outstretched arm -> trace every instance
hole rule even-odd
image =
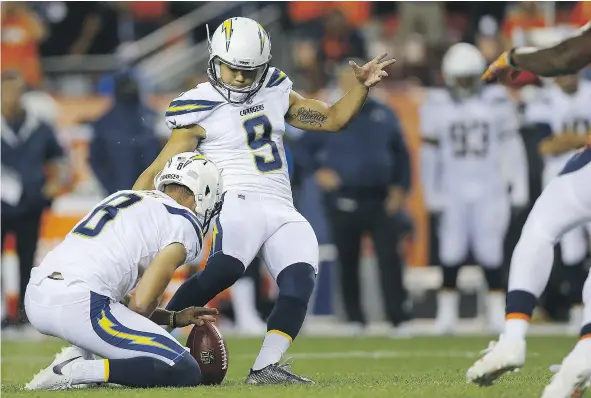
[[[286,122],[297,128],[308,130],[334,132],[339,131],[346,127],[362,108],[370,88],[382,80],[388,74],[382,69],[394,63],[394,59],[382,61],[387,54],[382,54],[361,67],[351,60],[350,64],[354,71],[358,82],[343,97],[332,106],[320,101],[305,98],[295,92],[291,91],[289,107],[286,117]]]
[[[169,140],[158,156],[154,161],[140,176],[134,185],[132,190],[149,190],[154,189],[154,179],[159,171],[163,169],[167,161],[176,155],[183,152],[194,151],[197,147],[201,139],[205,137],[205,130],[199,126],[194,126],[186,128],[174,129]]]
[[[505,52],[496,60],[492,63],[482,77],[483,80],[489,81],[493,81],[504,76],[507,72],[511,73],[520,69],[529,71],[540,76],[550,77],[562,75],[573,74],[580,70],[591,62],[591,22],[580,30],[578,35],[567,39],[552,47],[543,49],[539,49],[530,47],[518,48]]]

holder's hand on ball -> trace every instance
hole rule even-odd
[[[185,309],[176,313],[175,316],[175,322],[177,327],[183,327],[194,324],[198,326],[203,326],[204,322],[215,322],[215,318],[213,316],[219,314],[218,310],[214,308],[196,307],[189,307]]]

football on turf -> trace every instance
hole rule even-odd
[[[203,326],[199,326],[195,325],[191,331],[187,340],[187,346],[190,350],[191,355],[196,359],[200,367],[203,379],[202,384],[209,385],[220,384],[225,377],[228,369],[228,353],[226,343],[217,327],[213,324],[209,322],[205,322]]]

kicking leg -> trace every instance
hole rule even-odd
[[[586,389],[591,386],[591,275],[588,276],[583,289],[583,297],[584,305],[582,326],[580,330],[580,338],[574,348],[563,361],[559,370],[545,389],[542,398],[559,398],[582,397]]]
[[[267,324],[267,333],[264,339],[262,347],[257,357],[246,382],[254,384],[311,383],[309,379],[295,375],[290,371],[288,366],[279,362],[299,332],[304,322],[307,311],[308,302],[313,292],[318,266],[318,244],[314,233],[309,223],[305,222],[295,222],[282,225],[263,245],[263,253],[271,274],[275,279],[279,288],[279,296]]]
[[[519,241],[512,256],[507,298],[505,327],[498,343],[488,351],[486,355],[475,363],[467,372],[467,379],[481,385],[488,385],[505,372],[522,366],[525,361],[525,340],[531,316],[536,305],[537,299],[543,291],[548,281],[552,267],[554,246],[564,233],[582,223],[591,220],[591,190],[588,182],[591,177],[591,149],[587,149],[583,166],[571,172],[555,178],[542,193],[536,202],[525,224]],[[577,163],[579,154],[572,158]]]

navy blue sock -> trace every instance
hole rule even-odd
[[[490,269],[484,268],[485,279],[486,279],[489,291],[505,291],[506,287],[505,276],[505,272],[503,268],[504,267],[500,267],[495,269]]]
[[[302,263],[297,263],[289,266],[280,273],[277,278],[277,282],[279,289],[279,296],[269,317],[267,326],[268,331],[275,330],[280,331],[290,336],[293,341],[298,334],[304,322],[307,311],[307,306],[315,285],[315,273],[313,268],[310,264]]]
[[[125,359],[119,359],[109,360],[109,375],[108,382],[127,386],[144,388],[155,387],[187,387],[196,386],[201,383],[202,378],[199,366],[195,359],[187,352],[172,366],[160,360],[150,357],[141,357]]]
[[[191,306],[204,306],[218,294],[233,285],[244,273],[245,267],[240,260],[219,252],[209,259],[204,270],[192,276],[183,283],[175,293],[165,309],[175,311],[180,311]]]
[[[523,319],[529,321],[537,303],[537,298],[531,293],[520,290],[514,290],[507,293],[506,300],[506,309],[507,319]]]
[[[569,297],[570,305],[579,305],[583,303],[583,299],[582,294],[583,288],[587,275],[587,273],[584,266],[584,262],[583,262],[572,265],[565,265],[563,269],[564,271],[565,279],[568,283],[569,287]]]
[[[459,271],[460,266],[449,266],[443,265],[442,268],[443,279],[442,288],[449,290],[457,290],[457,279]]]

